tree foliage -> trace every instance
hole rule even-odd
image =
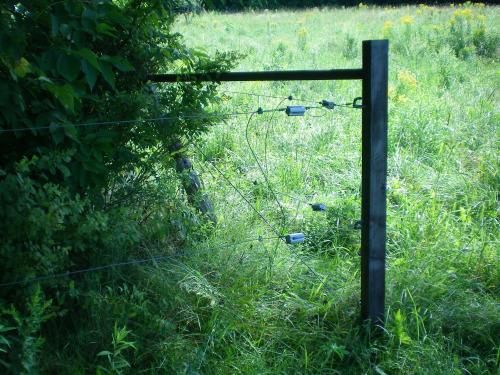
[[[26,279],[41,274],[54,274],[68,269],[95,265],[96,260],[109,259],[111,254],[125,256],[126,250],[141,243],[145,235],[141,226],[165,198],[161,183],[150,184],[160,176],[168,177],[171,164],[169,146],[176,138],[201,133],[211,124],[210,119],[183,121],[131,121],[154,117],[201,113],[214,101],[215,84],[179,84],[155,91],[146,82],[147,74],[164,71],[195,71],[223,70],[230,67],[234,55],[222,54],[211,57],[201,51],[185,47],[180,35],[171,31],[172,11],[179,5],[172,1],[111,0],[67,1],[34,0],[30,1],[4,1],[0,6],[0,170],[0,229],[2,236],[0,247],[0,283]],[[74,308],[81,302],[76,297],[79,293],[68,280],[48,282],[43,288],[8,286],[0,290],[0,324],[8,329],[1,333],[0,365],[15,373],[36,367],[37,353],[43,342],[40,333],[42,323],[60,318],[69,304]]]

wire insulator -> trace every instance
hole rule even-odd
[[[306,107],[304,106],[287,106],[285,111],[288,116],[304,116],[306,109]]]
[[[334,109],[336,105],[333,101],[323,100],[322,100],[320,104],[324,107],[328,109]]]
[[[305,238],[305,237],[303,233],[293,233],[285,236],[285,240],[287,244],[294,244],[304,242]]]
[[[321,203],[315,203],[310,205],[313,211],[326,211],[326,205]]]

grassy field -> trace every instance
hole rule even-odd
[[[299,231],[307,234],[305,245],[289,247],[275,240],[237,245],[214,251],[193,250],[188,272],[179,283],[194,302],[179,312],[185,325],[193,325],[195,333],[177,336],[178,371],[214,374],[362,374],[499,374],[500,293],[498,212],[499,68],[499,8],[479,6],[436,8],[425,7],[332,9],[224,14],[211,13],[181,18],[176,26],[190,44],[211,51],[239,51],[244,55],[235,70],[320,69],[360,67],[362,39],[390,39],[387,313],[385,334],[369,343],[359,324],[359,234],[352,225],[360,216],[360,111],[347,108],[309,111],[304,118],[290,118],[281,113],[237,117],[212,129],[204,140],[201,151],[194,148],[195,160],[220,221],[208,244],[236,243],[249,238],[273,236],[270,229],[210,163],[216,165],[271,224],[287,233]],[[222,84],[220,108],[232,112],[281,107],[289,101],[233,92],[246,92],[280,97],[295,96],[297,105],[323,99],[345,104],[361,94],[360,83],[340,82],[293,82]],[[325,202],[327,212],[311,212],[307,202]]]
[[[288,117],[281,112],[236,116],[212,128],[191,150],[196,170],[200,172],[218,218],[217,227],[206,226],[187,205],[177,180],[171,174],[159,180],[158,190],[168,203],[146,229],[157,242],[143,244],[142,252],[176,256],[168,261],[124,269],[107,284],[90,284],[85,301],[86,324],[77,323],[76,333],[58,334],[61,325],[53,324],[45,329],[51,341],[41,356],[45,373],[88,373],[111,374],[131,373],[192,374],[500,374],[500,284],[498,216],[499,164],[499,8],[477,6],[434,8],[427,7],[334,9],[181,16],[176,26],[190,45],[209,51],[238,51],[243,54],[235,70],[359,68],[361,40],[389,38],[390,44],[387,282],[387,316],[383,334],[373,338],[359,323],[360,267],[359,250],[360,234],[353,225],[360,218],[361,112],[341,106],[332,110],[312,109],[303,117]],[[220,103],[214,111],[243,112],[284,107],[290,94],[298,106],[325,99],[346,104],[361,94],[360,82],[331,82],[256,83],[224,84],[220,87]],[[283,233],[304,232],[306,243],[289,247],[276,239],[272,228]],[[327,204],[327,212],[313,212],[308,206],[312,201]],[[134,235],[119,227],[119,235]]]

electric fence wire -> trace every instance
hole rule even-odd
[[[233,183],[226,175],[214,162],[210,160],[200,147],[195,143],[193,137],[187,136],[193,146],[204,158],[219,174],[237,193],[246,203],[258,216],[277,236],[281,236],[280,231],[267,220],[263,215],[250,201]],[[217,178],[209,171],[212,176],[215,180]]]
[[[0,129],[0,133],[45,130],[49,130],[72,127],[83,127],[104,126],[127,125],[149,122],[207,118],[216,117],[227,117],[245,115],[250,115],[250,120],[256,114],[285,111],[285,108],[277,108],[270,110],[263,110],[260,107],[257,111],[210,114],[170,116],[145,119],[123,120],[70,124],[59,124],[47,126],[35,127],[29,127],[9,129]],[[155,256],[147,258],[136,259],[93,267],[55,274],[39,276],[29,279],[0,283],[0,287],[5,287],[44,281],[56,278],[66,277],[79,274],[99,271],[116,267],[141,264],[152,261],[159,261],[174,258],[171,256]],[[217,167],[215,163],[209,162],[213,167],[257,214],[262,221],[277,235],[265,239],[284,239],[282,232],[277,229],[261,214],[221,170]],[[300,257],[297,258],[310,270],[309,271],[318,277],[324,277],[318,273]],[[264,239],[260,237],[256,239],[247,240],[234,244],[229,245],[234,246],[244,243],[258,240],[260,241]],[[193,141],[192,143],[205,158],[208,159],[201,149]],[[284,215],[283,209],[273,190],[271,190]],[[265,177],[263,169],[257,159],[260,168]],[[208,250],[215,250],[222,247],[216,247]],[[247,125],[247,131],[248,127],[249,121]]]
[[[205,113],[193,115],[185,115],[171,116],[142,119],[119,120],[81,123],[55,124],[42,126],[5,129],[0,129],[0,133],[23,132],[27,131],[54,130],[64,128],[97,127],[105,126],[132,125],[140,123],[177,121],[191,119],[202,119],[222,117],[231,117],[245,115],[251,115],[254,111],[248,112],[216,113]],[[325,101],[320,102],[316,101],[304,100],[309,102],[313,102],[317,104],[322,104],[322,106],[310,107],[304,107],[307,109],[316,109],[325,108],[332,109],[336,106],[355,108],[354,103],[336,104],[332,102],[328,102],[334,107],[329,107],[325,105]],[[259,108],[258,112],[261,113],[270,112],[274,110],[263,110]],[[284,99],[294,100],[286,96]],[[276,97],[282,99],[284,97]]]
[[[253,158],[257,164],[260,171],[263,176],[266,183],[268,189],[271,193],[281,212],[282,218],[282,227],[280,233],[283,234],[284,229],[286,226],[286,214],[284,208],[278,198],[274,192],[273,188],[268,178],[268,174],[264,170],[253,148],[252,148],[248,133],[251,122],[253,118],[254,114],[250,115],[245,128],[245,138],[250,151]],[[280,103],[275,110],[278,110]],[[271,119],[273,118],[274,114],[273,112]],[[267,136],[266,141],[267,143]]]
[[[243,95],[259,97],[271,98],[276,99],[280,99],[292,101],[309,102],[307,103],[321,104],[322,108],[332,109],[335,107],[341,107],[354,109],[358,109],[362,108],[362,105],[357,105],[356,102],[362,98],[355,98],[352,102],[340,103],[338,104],[332,101],[329,101],[324,99],[320,100],[316,100],[311,98],[297,98],[290,94],[289,96],[276,96],[258,93],[241,91],[223,90],[222,93],[236,94]]]
[[[26,285],[38,282],[80,274],[95,272],[113,268],[134,265],[138,265],[150,262],[156,262],[166,260],[177,260],[178,257],[170,255],[159,255],[151,257],[138,259],[133,259],[120,262],[116,262],[98,266],[75,270],[71,271],[67,271],[55,274],[51,274],[33,277],[28,279],[0,283],[0,287],[7,287],[24,284]],[[203,249],[204,252],[213,251],[233,247],[252,242],[271,240],[278,238],[277,236],[266,237],[258,236],[260,237],[246,239],[236,243],[228,243]]]
[[[191,143],[209,163],[221,176],[240,196],[246,203],[258,216],[276,235],[280,240],[284,241],[285,239],[281,232],[266,219],[262,214],[236,186],[232,182],[217,166],[214,162],[210,161],[207,156],[199,146],[194,143],[192,137],[187,137],[192,141]],[[322,279],[325,277],[317,272],[306,262],[299,256],[295,257],[313,274],[318,278]],[[285,243],[288,247],[289,249],[289,244]],[[215,176],[211,175],[215,178]]]
[[[273,113],[269,121],[270,126],[267,126],[266,129],[264,143],[264,163],[265,165],[266,175],[268,175],[268,165],[267,152],[268,140],[269,134],[271,129],[274,130],[273,120],[274,118],[274,114],[276,113]],[[286,99],[287,98],[283,98],[277,106],[278,109]]]
[[[286,225],[286,215],[283,207],[281,203],[274,192],[272,187],[269,181],[269,177],[268,164],[267,153],[268,139],[271,127],[274,131],[274,123],[273,121],[277,111],[272,113],[266,128],[264,143],[264,157],[265,173],[262,168],[256,155],[250,144],[248,136],[248,129],[251,122],[251,115],[247,124],[245,132],[245,137],[250,150],[252,154],[254,159],[258,165],[261,172],[268,186],[268,188],[272,193],[275,200],[277,202],[282,215],[282,221],[281,232],[283,235]],[[272,272],[273,263],[274,257],[277,252],[280,241],[278,240],[275,245],[271,252],[266,249],[268,251],[269,263],[269,272]],[[287,98],[283,98],[275,107],[276,110],[281,107],[281,106],[285,100],[292,100],[292,95]],[[259,99],[260,102],[260,96]]]
[[[308,99],[304,99],[293,97],[295,96],[289,95],[288,97],[278,96],[269,95],[265,94],[249,92],[238,91],[228,90],[223,90],[222,93],[236,94],[243,95],[259,97],[271,98],[274,99],[282,99],[292,101],[297,101],[313,103],[318,103],[318,101]]]
[[[79,123],[58,124],[36,127],[28,127],[8,129],[0,129],[0,133],[31,131],[44,130],[52,130],[66,128],[94,127],[109,126],[128,125],[132,125],[141,123],[177,121],[187,119],[202,119],[224,117],[231,117],[249,115],[256,111],[251,111],[249,112],[216,113],[206,113],[195,115],[184,115],[160,117],[143,119],[118,120],[97,122]]]

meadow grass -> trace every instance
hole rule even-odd
[[[175,235],[166,237],[162,226],[147,228],[158,241],[140,251],[174,253],[175,260],[128,269],[107,285],[96,284],[86,305],[90,324],[44,353],[46,367],[57,373],[87,373],[100,364],[99,373],[124,373],[130,365],[131,373],[240,374],[499,374],[500,309],[499,292],[498,173],[499,7],[471,6],[440,8],[425,7],[324,9],[253,12],[228,14],[208,13],[180,18],[176,26],[190,45],[210,51],[235,50],[245,55],[234,70],[317,69],[361,67],[361,40],[385,38],[390,39],[387,272],[387,308],[384,334],[374,338],[360,323],[360,235],[353,225],[360,217],[361,111],[339,107],[333,110],[311,110],[304,117],[292,118],[279,113],[234,117],[212,128],[191,151],[219,219],[216,227],[206,227],[179,201],[158,214]],[[282,107],[289,101],[227,92],[238,91],[299,98],[292,103],[310,105],[305,101],[327,99],[343,104],[362,94],[360,82],[324,82],[223,83],[220,88],[220,106],[212,110],[233,112]],[[213,167],[213,162],[277,231],[306,233],[306,242],[292,248],[273,238],[274,232]],[[177,195],[172,176],[164,176],[166,196]],[[327,212],[311,212],[310,202],[327,204]],[[263,241],[239,243],[262,235]],[[179,255],[180,242],[188,245]],[[255,152],[264,174],[249,148]]]
[[[235,70],[323,69],[360,67],[361,40],[386,38],[390,40],[387,310],[387,322],[384,335],[369,342],[359,323],[359,233],[351,227],[360,216],[360,111],[338,107],[332,111],[312,111],[302,118],[289,118],[279,113],[237,118],[213,128],[203,141],[203,153],[196,152],[196,166],[202,173],[205,187],[213,200],[220,221],[210,240],[217,243],[269,235],[271,231],[210,165],[213,161],[273,224],[287,233],[294,231],[306,232],[307,240],[303,246],[288,247],[279,243],[256,243],[208,253],[193,251],[190,263],[196,271],[183,282],[203,305],[192,309],[205,347],[195,367],[203,373],[285,374],[296,373],[335,374],[427,374],[498,373],[500,326],[499,289],[498,176],[498,89],[500,81],[498,60],[499,8],[472,6],[443,8],[427,7],[320,9],[300,11],[269,11],[228,14],[210,13],[185,17],[176,25],[189,44],[213,52],[217,50],[239,51],[244,55]],[[238,91],[315,100],[328,99],[344,104],[362,93],[359,82],[327,82],[234,83],[221,85],[221,108],[230,111],[286,106],[288,101],[226,92]],[[279,207],[249,148],[249,143],[254,150],[283,209]],[[306,202],[319,201],[328,205],[327,213],[312,213]],[[297,99],[296,104],[310,104]]]

